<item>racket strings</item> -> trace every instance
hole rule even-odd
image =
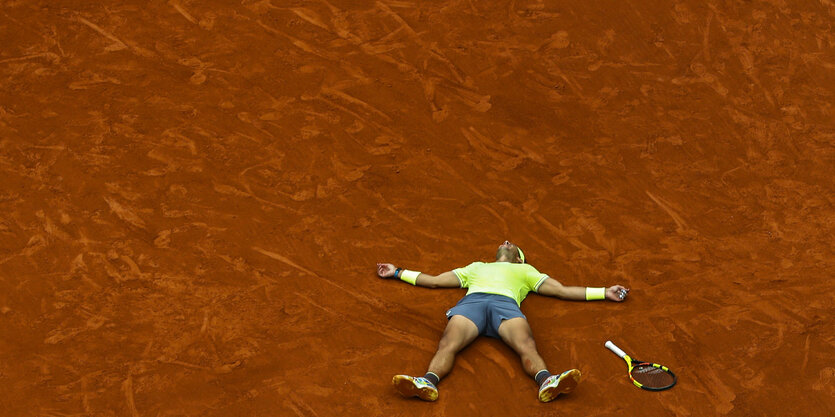
[[[662,388],[670,386],[675,383],[675,377],[670,373],[650,364],[636,365],[631,372],[633,379],[648,388]]]

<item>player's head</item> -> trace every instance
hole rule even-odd
[[[496,260],[499,261],[501,260],[513,263],[526,263],[525,255],[521,249],[516,245],[506,240],[499,246],[496,255]]]

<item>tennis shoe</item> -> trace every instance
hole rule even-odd
[[[557,398],[558,395],[569,393],[575,389],[580,380],[581,374],[579,370],[575,369],[571,369],[559,375],[552,375],[545,380],[540,387],[538,395],[540,402],[549,402]]]
[[[423,377],[415,377],[404,375],[397,375],[393,377],[392,382],[398,392],[405,397],[417,397],[425,401],[436,401],[438,397],[438,389],[429,380]]]

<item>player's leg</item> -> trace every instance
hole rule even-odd
[[[547,368],[544,361],[537,351],[536,344],[530,327],[527,321],[523,316],[502,321],[498,329],[498,333],[502,340],[516,352],[520,356],[523,368],[528,375],[534,378],[538,372]]]
[[[435,401],[438,396],[436,384],[451,371],[457,353],[472,342],[479,335],[479,329],[473,321],[461,315],[454,315],[449,320],[439,343],[436,353],[430,362],[427,374],[423,377],[414,377],[406,375],[396,375],[392,381],[399,393],[407,397],[415,396],[427,401]]]
[[[536,381],[540,388],[538,394],[540,401],[547,402],[553,400],[559,395],[573,391],[580,379],[580,371],[576,369],[566,371],[559,375],[551,375],[547,369],[544,361],[537,351],[531,328],[525,318],[517,317],[502,322],[498,329],[499,336],[507,344],[520,356],[524,370]]]
[[[451,370],[453,366],[456,354],[478,337],[479,330],[475,323],[463,315],[454,315],[449,320],[439,343],[437,351],[429,365],[428,372],[432,372],[440,379],[447,375]]]

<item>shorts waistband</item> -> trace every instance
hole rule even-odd
[[[497,301],[509,301],[516,305],[516,300],[508,296],[502,294],[498,294],[482,292],[477,292],[475,293],[468,294],[463,298],[482,299],[494,299]]]

